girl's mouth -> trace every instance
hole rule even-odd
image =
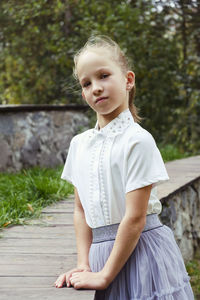
[[[107,97],[101,97],[97,98],[95,102],[96,104],[99,103],[103,102],[109,98]]]

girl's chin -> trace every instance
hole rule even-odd
[[[112,114],[115,115],[117,111],[117,109],[115,108],[108,108],[110,109],[105,109],[99,110],[101,109],[96,110],[97,114],[104,116],[109,116],[110,115],[111,117]]]

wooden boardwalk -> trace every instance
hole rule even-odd
[[[72,288],[68,288],[56,289],[53,284],[58,275],[72,267],[76,266],[76,249],[73,225],[73,202],[72,198],[58,203],[45,209],[42,214],[42,218],[31,222],[32,225],[20,226],[14,226],[6,229],[1,233],[0,244],[0,300],[45,300],[43,299],[52,300],[88,300],[93,299],[94,291],[87,291],[85,290],[77,291]]]
[[[85,290],[77,291],[71,288],[56,289],[53,284],[58,275],[76,265],[76,255],[75,238],[73,224],[73,197],[71,196],[68,200],[60,202],[43,210],[42,217],[38,220],[31,221],[29,225],[23,226],[14,226],[6,229],[1,232],[0,245],[0,300],[77,300],[89,300],[93,299],[94,291],[89,291]],[[158,187],[158,193],[160,198],[165,197],[176,190],[200,176],[200,156],[190,158],[172,162],[166,164],[170,177],[170,181]]]

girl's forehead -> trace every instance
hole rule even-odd
[[[80,80],[82,76],[86,76],[87,73],[96,72],[96,70],[105,68],[113,70],[114,69],[119,69],[120,67],[114,59],[111,54],[110,51],[102,49],[93,50],[87,50],[82,53],[79,58],[77,64],[77,71],[79,79]]]

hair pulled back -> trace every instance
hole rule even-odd
[[[85,44],[74,56],[74,64],[73,73],[74,77],[78,80],[77,67],[78,60],[81,55],[82,54],[86,51],[93,49],[104,49],[109,51],[113,59],[120,67],[123,73],[125,73],[130,70],[132,69],[131,63],[128,57],[126,57],[124,53],[116,42],[107,36],[103,35],[91,35]],[[134,103],[135,93],[136,93],[136,89],[135,84],[134,86],[129,92],[129,108],[132,114],[135,121],[138,122],[140,121],[140,117],[138,116],[138,112],[136,107]]]

